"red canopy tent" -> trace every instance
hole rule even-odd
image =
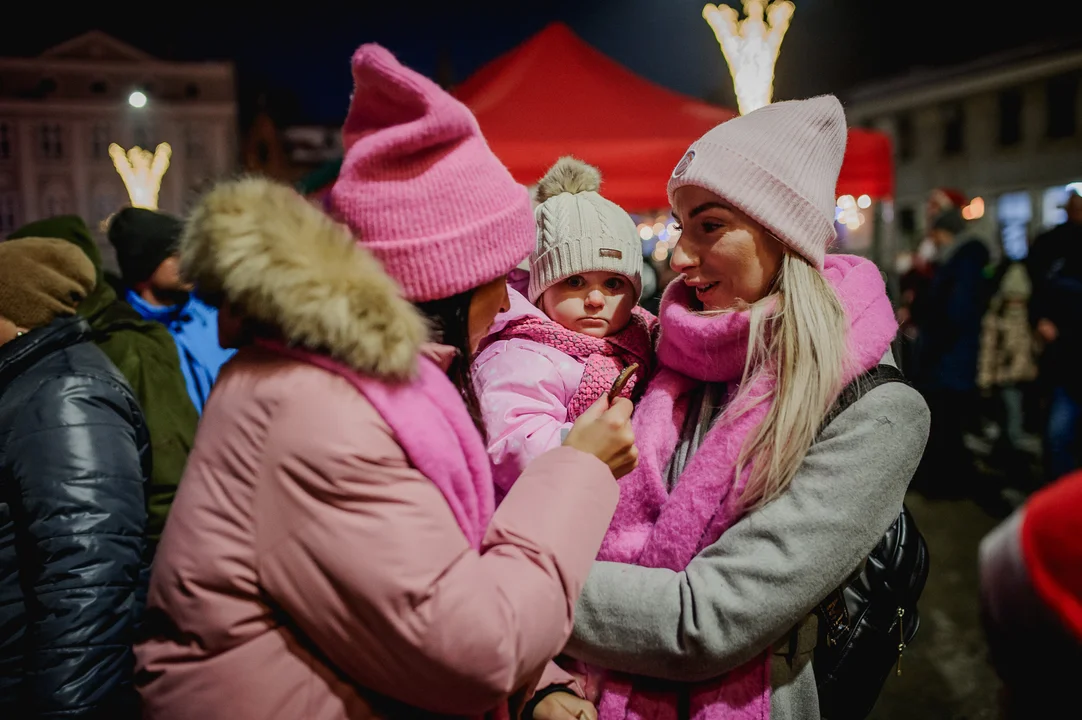
[[[536,182],[560,155],[572,154],[599,167],[603,176],[605,196],[632,212],[668,207],[665,188],[670,172],[691,143],[715,125],[735,117],[737,113],[672,91],[641,78],[584,42],[562,23],[553,23],[518,47],[487,64],[456,89],[455,95],[473,110],[490,145],[518,181],[528,185]],[[890,197],[894,188],[890,142],[883,133],[851,129],[837,194],[869,195],[875,198]]]

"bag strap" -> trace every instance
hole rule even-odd
[[[879,364],[856,378],[844,388],[835,402],[824,418],[818,430],[817,437],[843,412],[873,389],[889,382],[899,382],[911,385],[899,369],[891,365]]]
[[[891,365],[879,364],[856,378],[845,387],[821,423],[817,437],[843,412],[871,390],[884,384],[892,382],[898,382],[911,385],[899,369]],[[828,644],[835,645],[848,629],[850,619],[842,591],[862,568],[863,563],[841,587],[834,590],[820,602],[816,609],[820,623],[825,623],[824,631]]]

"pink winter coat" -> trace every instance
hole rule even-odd
[[[286,719],[327,720],[413,716],[416,710],[469,716],[506,708],[510,695],[528,696],[548,660],[560,651],[572,629],[573,609],[616,504],[618,491],[609,469],[594,457],[562,447],[533,462],[495,514],[478,551],[471,547],[440,490],[411,464],[392,430],[368,400],[342,376],[260,347],[246,347],[226,366],[211,396],[155,560],[146,618],[148,639],[137,647],[138,680],[147,718],[206,720]],[[259,319],[282,328],[304,328],[305,340],[372,374],[407,375],[420,347],[420,321],[369,257],[343,270],[342,228],[311,219],[297,206],[286,212],[240,193],[244,201],[226,209],[247,222],[234,238],[226,216],[204,237],[188,231],[184,260],[199,273],[199,286],[220,290],[229,298],[254,285],[260,299]],[[263,260],[258,273],[244,272],[248,256]],[[302,237],[306,263],[291,262]]]
[[[487,433],[498,500],[507,492],[529,462],[546,451],[559,446],[576,417],[605,393],[622,370],[634,362],[639,366],[622,393],[623,397],[638,398],[653,367],[657,318],[637,306],[628,325],[618,333],[600,340],[558,326],[512,286],[509,290],[510,310],[498,316],[473,366],[474,381]]]
[[[585,366],[583,362],[565,353],[538,342],[516,338],[508,340],[496,340],[487,345],[475,360],[473,368],[474,380],[487,433],[494,478],[500,497],[507,492],[529,462],[545,452],[561,445],[563,436],[573,426],[568,417],[567,408],[582,379]],[[509,288],[510,311],[498,315],[488,337],[493,337],[510,324],[524,317],[549,318],[514,288]]]

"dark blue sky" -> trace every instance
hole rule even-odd
[[[375,40],[387,46],[405,62],[430,76],[449,66],[459,82],[485,62],[514,47],[553,20],[563,20],[588,42],[643,76],[681,92],[733,105],[729,76],[713,34],[700,15],[705,0],[549,0],[544,2],[387,0],[334,5],[316,0],[295,3],[287,11],[272,11],[269,2],[254,14],[222,9],[228,4],[200,2],[149,4],[134,12],[113,13],[98,3],[59,12],[54,4],[38,3],[21,7],[20,22],[6,21],[0,29],[0,53],[28,56],[86,30],[99,28],[160,57],[183,59],[230,58],[237,63],[243,115],[249,115],[262,92],[270,91],[276,108],[285,109],[289,121],[339,122],[347,106],[351,85],[348,61],[354,47]],[[1028,20],[1020,14],[1027,3],[998,0],[983,2],[895,2],[891,0],[794,0],[798,6],[777,67],[776,97],[783,99],[827,92],[843,93],[853,85],[902,72],[913,66],[950,64],[1011,47],[1073,32],[1082,18],[1080,2],[1056,9],[1057,22]]]

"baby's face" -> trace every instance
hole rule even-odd
[[[634,286],[627,278],[619,274],[597,271],[571,276],[547,289],[542,296],[540,307],[553,320],[566,328],[587,335],[600,338],[619,332],[628,324],[637,299]]]

